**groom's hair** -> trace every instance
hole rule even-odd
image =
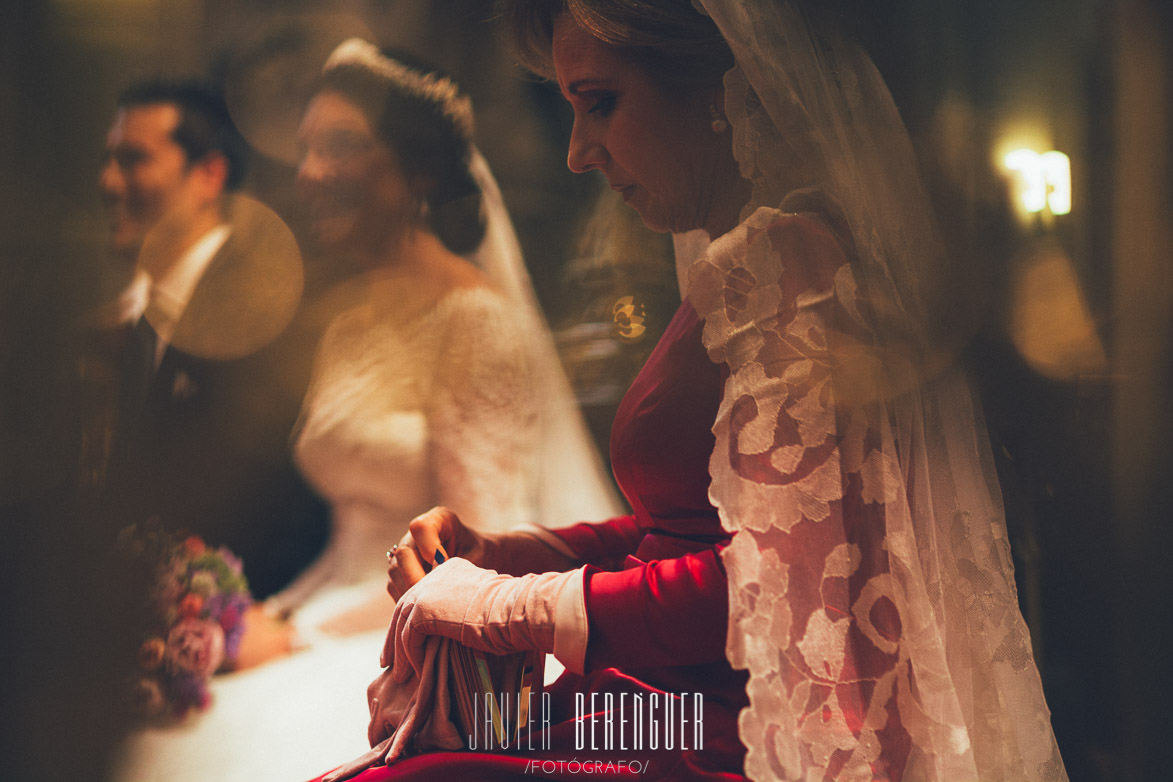
[[[244,179],[247,155],[247,144],[238,132],[221,92],[209,83],[196,79],[169,79],[161,78],[136,83],[129,86],[120,94],[117,104],[121,109],[153,105],[173,105],[179,110],[180,119],[171,137],[184,151],[189,163],[198,161],[215,151],[222,154],[227,162],[226,190],[236,189]]]

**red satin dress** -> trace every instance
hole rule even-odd
[[[616,478],[635,513],[600,523],[585,523],[554,531],[587,563],[584,588],[589,628],[585,675],[566,673],[547,689],[551,696],[545,732],[522,739],[522,748],[511,753],[434,752],[368,770],[355,779],[365,782],[432,780],[494,780],[624,778],[651,780],[741,780],[745,750],[737,735],[737,714],[747,703],[745,673],[732,670],[724,654],[728,614],[727,581],[717,552],[730,541],[708,499],[708,465],[714,442],[711,432],[722,390],[723,370],[708,359],[701,342],[702,325],[689,302],[683,303],[620,406],[613,425],[611,451]],[[701,718],[692,712],[671,730],[662,707],[668,697],[691,708],[696,703],[700,692]],[[623,736],[615,726],[620,704],[626,705]],[[643,705],[642,722],[631,718],[636,699]],[[632,730],[642,730],[640,741],[633,738]]]

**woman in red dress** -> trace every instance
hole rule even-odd
[[[574,171],[600,171],[651,229],[680,233],[702,229],[713,242],[697,260],[680,262],[685,301],[619,410],[611,439],[616,476],[635,513],[602,523],[479,537],[443,508],[424,514],[394,551],[389,589],[398,601],[384,652],[385,675],[371,686],[373,752],[334,775],[366,780],[568,778],[584,773],[663,779],[1065,780],[1024,624],[1017,607],[1000,501],[979,411],[939,324],[950,305],[935,283],[947,270],[905,132],[886,88],[867,57],[814,2],[788,0],[512,0],[504,9],[525,63],[556,81],[575,113],[567,165]],[[533,736],[515,753],[459,752],[441,703],[431,699],[437,637],[493,653],[534,650],[552,653],[567,667]],[[677,708],[671,720],[648,720],[653,695]],[[617,723],[627,727],[628,748],[615,745]],[[623,710],[638,700],[648,708],[636,720]]]

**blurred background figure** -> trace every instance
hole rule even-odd
[[[1004,493],[1020,592],[1064,760],[1073,779],[1100,781],[1161,779],[1173,687],[1167,667],[1152,663],[1152,650],[1168,647],[1173,626],[1157,608],[1173,599],[1168,518],[1173,422],[1166,405],[1173,385],[1169,215],[1173,9],[1160,0],[1082,0],[976,4],[957,0],[861,3],[848,1],[871,50],[919,147],[936,151],[924,164],[952,251],[972,259],[978,358],[986,363],[980,379]],[[70,383],[77,355],[68,337],[81,314],[114,297],[123,285],[104,260],[108,233],[94,186],[114,103],[123,85],[150,74],[210,72],[222,78],[232,107],[235,80],[247,77],[248,104],[268,111],[262,123],[236,117],[254,150],[243,188],[274,209],[300,239],[306,227],[292,192],[298,158],[294,134],[312,84],[332,46],[352,35],[426,52],[467,90],[478,108],[478,144],[494,167],[532,269],[535,287],[552,323],[573,336],[576,317],[594,328],[583,399],[601,399],[610,371],[622,376],[642,344],[619,341],[612,306],[637,287],[619,284],[606,263],[577,245],[605,182],[565,170],[568,113],[550,85],[519,79],[488,24],[493,0],[141,0],[132,4],[34,0],[0,6],[0,289],[0,513],[6,533],[0,584],[11,598],[1,606],[6,723],[0,746],[10,776],[53,780],[92,778],[124,726],[108,707],[118,690],[104,675],[122,660],[109,650],[111,586],[94,523],[79,523],[70,502],[79,471]],[[1064,363],[1036,339],[1030,307],[1011,306],[1013,280],[1030,278],[1024,290],[1047,291],[1046,279],[1079,283],[1074,333],[1093,325],[1096,341],[1071,341],[1065,329],[1041,330],[1053,345],[1083,345]],[[1061,215],[1021,208],[1025,172],[1004,165],[1012,150],[1062,151],[1070,157],[1071,211]],[[306,252],[306,294],[351,272],[337,259],[321,264]],[[273,31],[301,27],[310,46],[268,47],[271,57],[252,57]],[[593,432],[609,432],[603,404],[590,411]],[[1097,340],[1107,356],[1107,372],[1090,369]],[[575,284],[582,280],[607,295],[584,301]],[[583,340],[570,338],[568,357],[578,360]]]
[[[99,186],[109,221],[109,255],[129,279],[116,297],[89,314],[84,333],[94,349],[83,348],[82,379],[91,384],[82,422],[81,479],[94,487],[105,522],[112,531],[156,517],[166,528],[188,530],[235,552],[243,559],[253,592],[262,598],[287,582],[321,545],[324,509],[293,467],[287,446],[307,380],[296,353],[313,347],[290,340],[304,285],[300,255],[292,233],[270,210],[249,199],[229,195],[243,180],[245,149],[218,92],[196,82],[154,81],[134,85],[123,93],[109,132]]]
[[[296,183],[306,207],[306,235],[320,261],[362,271],[325,295],[336,314],[324,332],[295,436],[297,465],[331,506],[331,532],[324,552],[287,588],[266,600],[261,630],[289,616],[297,631],[297,654],[218,678],[210,711],[186,730],[149,729],[132,734],[116,778],[129,780],[288,780],[308,776],[365,750],[367,713],[362,694],[378,673],[379,649],[394,607],[385,589],[389,548],[406,534],[408,522],[437,503],[459,509],[482,531],[502,531],[524,523],[617,514],[620,507],[579,414],[533,295],[508,214],[486,162],[472,144],[473,106],[453,80],[403,53],[387,56],[362,39],[349,39],[332,52],[299,127],[304,152]],[[264,656],[242,653],[241,666],[262,662]]]
[[[484,159],[472,145],[472,105],[451,79],[403,54],[392,60],[361,39],[350,39],[332,54],[299,131],[305,152],[297,183],[307,203],[311,239],[323,254],[365,270],[337,293],[346,310],[331,323],[319,351],[296,442],[299,464],[332,505],[334,523],[330,547],[309,571],[270,605],[288,611],[322,588],[374,577],[379,608],[364,629],[386,626],[389,606],[383,595],[386,548],[405,534],[407,521],[441,501],[463,509],[482,530],[501,530],[523,522],[617,510],[616,501],[586,435],[535,302],[507,213]]]

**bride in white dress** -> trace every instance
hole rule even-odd
[[[346,291],[355,297],[325,331],[294,445],[297,461],[309,481],[332,504],[332,535],[320,559],[263,607],[269,615],[290,616],[299,648],[294,653],[250,669],[213,677],[211,708],[180,725],[139,730],[127,743],[114,777],[125,782],[144,780],[306,780],[366,750],[366,685],[380,674],[377,658],[394,605],[386,592],[387,549],[402,537],[410,519],[437,504],[449,506],[484,530],[501,530],[538,519],[568,522],[620,512],[587,435],[532,294],[508,216],[487,166],[471,144],[472,108],[451,79],[386,57],[366,42],[351,40],[332,53],[299,131],[305,150],[298,185],[310,208],[314,237],[328,253],[358,259],[368,271]]]

